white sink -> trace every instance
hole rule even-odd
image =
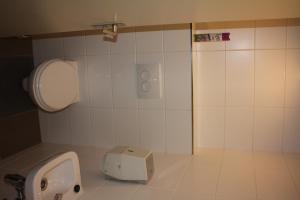
[[[78,199],[83,192],[81,182],[80,169],[78,157],[75,152],[69,152],[56,155],[43,161],[35,167],[34,167],[26,178],[25,187],[25,193],[26,199],[33,200],[74,200]]]

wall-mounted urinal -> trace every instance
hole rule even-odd
[[[26,199],[35,200],[75,200],[79,198],[83,192],[81,184],[80,168],[77,154],[74,152],[68,152],[62,154],[56,155],[42,162],[32,169],[28,176],[26,177],[25,188],[25,193]]]

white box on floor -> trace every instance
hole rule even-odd
[[[154,165],[152,152],[147,150],[136,148],[125,146],[118,146],[107,152],[104,157],[103,164],[103,170],[102,168],[103,173],[109,177],[120,180],[133,181],[138,181],[146,183],[150,180],[154,172]]]

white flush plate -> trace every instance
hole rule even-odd
[[[136,64],[137,78],[137,89],[138,97],[144,99],[157,99],[161,98],[162,94],[161,83],[161,65],[160,63],[157,63],[153,64]]]

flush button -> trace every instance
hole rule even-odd
[[[145,92],[149,92],[151,89],[151,83],[147,81],[144,81],[142,84],[142,91]]]
[[[147,70],[143,70],[140,74],[141,81],[142,80],[149,80],[151,77],[151,75],[149,71]]]
[[[137,82],[137,92],[138,98],[145,99],[160,99],[161,97],[161,65],[160,63],[157,63],[153,64],[136,64]]]

